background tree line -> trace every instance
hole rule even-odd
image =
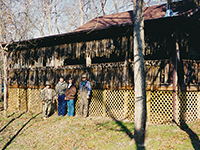
[[[0,0],[0,42],[7,43],[14,41],[18,41],[41,37],[58,34],[70,32],[92,19],[96,17],[111,14],[125,11],[133,9],[133,0],[73,0],[75,1],[67,0]],[[162,3],[167,1],[165,0],[145,0],[145,6],[153,5]]]

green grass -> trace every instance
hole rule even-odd
[[[18,112],[13,114],[8,114],[9,118],[3,118],[3,112],[0,112],[0,149],[5,148],[11,150],[22,149],[27,150],[25,149],[33,150],[38,149],[43,150],[50,149],[54,150],[59,149],[75,150],[90,149],[97,149],[104,150],[102,149],[117,150],[132,150],[137,149],[133,136],[134,134],[134,124],[126,122],[117,122],[110,119],[85,118],[67,117],[57,117],[57,114],[55,114],[46,120],[43,120],[41,114],[36,115],[36,114]],[[200,120],[193,123],[188,124],[188,128],[184,131],[177,126],[167,125],[148,125],[148,132],[146,142],[145,149],[150,150],[166,150],[170,149],[177,150],[191,150],[197,147],[200,137]]]

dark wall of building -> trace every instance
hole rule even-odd
[[[10,47],[8,60],[9,64],[9,85],[12,86],[35,87],[43,87],[46,80],[50,80],[53,87],[58,81],[60,75],[65,76],[66,80],[69,76],[73,77],[77,86],[81,80],[80,76],[84,73],[88,73],[88,79],[92,81],[93,88],[109,88],[113,89],[126,88],[132,88],[133,86],[133,38],[133,32],[132,25],[127,25],[125,26],[117,26],[107,29],[99,30],[89,33],[83,33],[69,34],[52,37],[47,37],[27,42],[28,41],[15,44]],[[157,87],[164,83],[169,85],[172,84],[172,73],[176,49],[176,43],[178,43],[179,47],[180,60],[178,62],[178,74],[179,84],[186,84],[185,77],[188,73],[188,70],[195,70],[195,83],[198,83],[198,61],[200,58],[200,42],[198,42],[200,30],[196,27],[200,24],[193,21],[192,26],[182,18],[173,18],[153,20],[145,22],[145,50],[144,55],[146,70],[147,85]],[[86,56],[89,55],[92,61],[91,65],[86,67]]]

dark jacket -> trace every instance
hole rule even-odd
[[[61,83],[60,81],[59,81],[56,86],[55,89],[55,97],[58,93],[58,95],[62,95],[65,94],[65,90],[66,90],[68,85],[65,81]]]
[[[72,86],[68,89],[68,87],[65,92],[65,96],[66,100],[74,99],[75,97],[76,91],[76,87],[74,85],[70,85]]]

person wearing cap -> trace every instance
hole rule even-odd
[[[48,81],[46,81],[45,87],[41,92],[41,96],[43,107],[43,117],[45,120],[48,116],[49,117],[50,112],[51,108],[52,101],[54,103],[55,101],[53,99],[53,91],[50,87],[50,82]]]
[[[67,104],[68,108],[67,116],[72,117],[74,114],[74,100],[76,92],[76,87],[73,83],[73,79],[71,78],[69,78],[68,85],[68,87],[65,92],[65,100],[67,100]]]
[[[80,94],[79,92],[80,96],[79,105],[79,116],[83,117],[87,117],[89,108],[88,107],[90,95],[92,90],[91,89],[91,85],[89,81],[88,82],[86,74],[83,74],[82,77],[82,82],[80,83],[79,90]]]
[[[65,92],[68,85],[67,84],[64,80],[65,79],[61,76],[58,83],[57,84],[55,88],[55,94],[54,99],[57,99],[57,96],[55,95],[58,95],[58,116],[65,116],[66,107]]]

